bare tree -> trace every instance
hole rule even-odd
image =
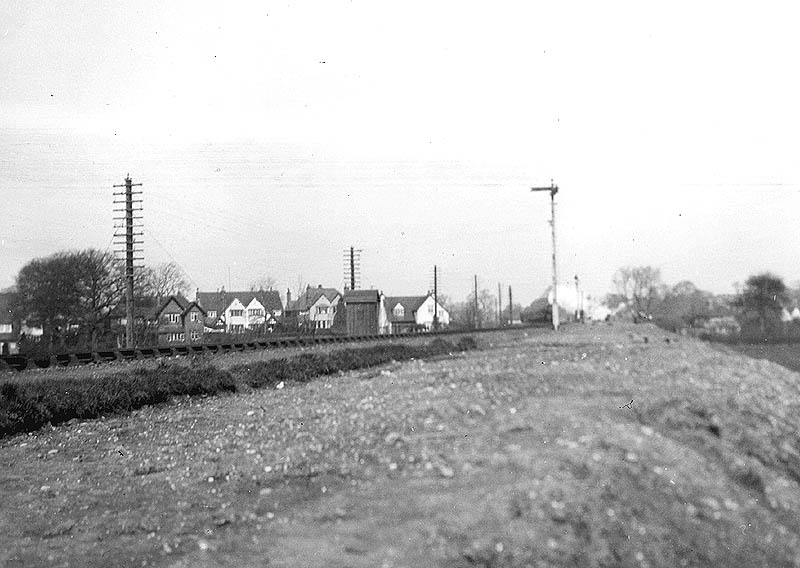
[[[477,313],[476,312],[475,296],[474,292],[469,295],[464,306],[464,318],[469,326],[478,328],[490,325],[497,325],[497,299],[488,289],[483,289],[478,292]]]
[[[17,276],[18,300],[17,308],[21,318],[42,326],[47,348],[52,349],[57,339],[60,347],[64,348],[67,334],[78,330],[80,336],[87,338],[91,348],[96,348],[99,334],[111,316],[111,312],[119,303],[123,290],[123,280],[112,253],[90,249],[81,251],[60,252],[46,258],[36,259],[25,265]]]
[[[79,287],[78,304],[76,308],[76,316],[88,338],[92,350],[97,349],[98,341],[98,335],[110,317],[112,311],[119,303],[124,293],[124,280],[114,257],[113,253],[99,251],[95,249],[89,249],[74,254],[78,265]]]
[[[305,294],[308,288],[309,284],[305,279],[303,275],[298,275],[296,283],[296,291],[295,298],[296,300]]]
[[[270,275],[266,275],[258,278],[251,282],[250,287],[250,291],[256,291],[263,290],[265,291],[273,289],[277,283],[276,279]]]
[[[139,278],[137,295],[154,297],[159,300],[172,295],[189,293],[190,287],[189,281],[184,271],[174,261],[157,265],[154,267],[146,267],[139,271]]]
[[[638,267],[621,267],[614,276],[614,283],[619,294],[632,304],[633,320],[637,322],[644,318],[650,318],[653,302],[659,297],[662,287],[660,275],[660,270],[649,266],[642,266]]]

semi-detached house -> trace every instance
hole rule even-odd
[[[205,322],[207,332],[242,333],[250,331],[262,332],[274,330],[283,315],[283,306],[279,293],[273,290],[265,290],[241,292],[237,291],[228,292],[223,289],[216,292],[196,292],[196,302],[206,310],[207,316]]]
[[[174,295],[169,297],[155,310],[154,317],[157,333],[157,341],[159,345],[167,345],[179,343],[196,343],[202,341],[204,332],[204,322],[206,314],[205,310],[197,304],[180,295]]]
[[[287,291],[287,304],[286,317],[288,325],[307,330],[327,330],[333,328],[337,319],[337,314],[342,296],[335,288],[324,288],[320,285],[316,288],[307,287],[304,293],[295,300],[291,300],[291,291]]]

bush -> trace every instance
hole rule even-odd
[[[243,388],[260,388],[274,386],[282,382],[307,382],[319,376],[383,364],[393,361],[439,355],[476,348],[476,342],[470,337],[464,337],[456,345],[437,338],[426,346],[386,345],[357,349],[346,349],[325,353],[304,354],[290,358],[282,358],[236,366],[227,371],[211,366],[189,366],[161,364],[152,369],[141,369],[88,378],[59,378],[47,377],[30,381],[14,379],[0,384],[0,437],[37,429],[48,423],[57,424],[74,418],[87,419],[110,413],[127,412],[144,406],[166,402],[173,396],[209,395],[224,392],[234,392]]]

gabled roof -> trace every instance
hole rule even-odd
[[[335,288],[325,288],[321,287],[313,288],[308,287],[305,292],[305,293],[292,302],[287,307],[287,311],[306,311],[312,306],[323,296],[330,302],[334,301],[336,297],[341,295]]]
[[[193,302],[181,295],[174,295],[167,298],[154,313],[155,316],[159,316],[168,305],[173,301],[181,310],[183,316],[193,308],[197,307],[205,317],[206,311],[201,305],[196,302]]]
[[[385,297],[385,304],[389,321],[393,323],[412,323],[416,321],[414,315],[426,300],[430,296],[427,295],[423,296]],[[395,316],[394,309],[398,304],[402,305],[404,309],[404,316]]]
[[[197,292],[197,298],[198,302],[206,311],[214,311],[220,314],[237,298],[246,308],[251,303],[254,298],[258,300],[268,312],[283,311],[283,306],[279,292],[274,290],[244,291],[234,291],[230,292],[223,290],[216,292]]]
[[[380,292],[377,290],[346,290],[343,299],[346,304],[359,304],[374,303],[376,304],[380,302]]]

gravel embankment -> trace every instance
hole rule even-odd
[[[484,350],[430,361],[415,361],[323,378],[308,384],[205,399],[183,399],[123,416],[83,422],[0,441],[0,565],[11,566],[454,566],[800,566],[800,442],[800,376],[775,364],[712,350],[706,345],[646,326],[567,326],[559,334],[511,332],[477,336]]]

